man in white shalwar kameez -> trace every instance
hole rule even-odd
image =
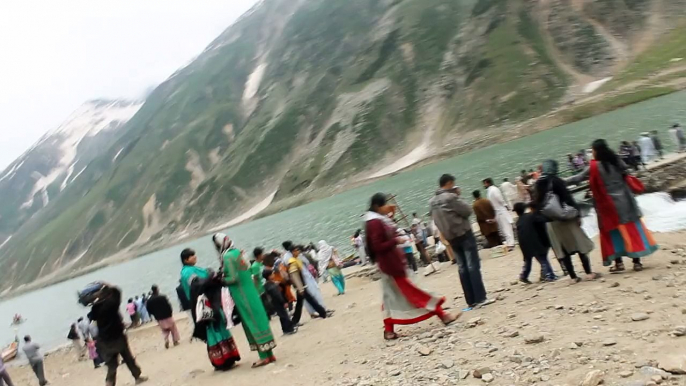
[[[515,242],[513,226],[513,219],[509,210],[505,199],[499,188],[495,186],[492,179],[488,178],[483,181],[484,186],[487,190],[487,196],[495,211],[497,223],[502,236],[509,251],[514,250]]]
[[[653,141],[650,137],[648,132],[644,132],[639,139],[638,143],[641,149],[641,153],[642,163],[646,164],[657,158],[657,153],[653,143]]]
[[[501,184],[500,189],[506,201],[507,205],[510,210],[513,210],[515,204],[519,202],[519,197],[517,187],[513,184],[509,182],[508,178],[505,178],[503,183]]]

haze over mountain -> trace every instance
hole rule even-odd
[[[556,110],[561,121],[578,119],[600,111],[685,87],[686,69],[680,59],[686,56],[685,0],[454,0],[264,0],[220,35],[192,63],[176,72],[149,95],[144,103],[90,102],[65,126],[78,128],[54,132],[0,174],[0,195],[13,197],[0,203],[0,289],[12,289],[50,273],[54,275],[93,264],[118,252],[131,252],[220,226],[258,203],[271,203],[272,210],[295,205],[373,176],[380,176],[444,150],[522,133],[513,129]],[[55,152],[44,156],[43,145]],[[573,101],[584,109],[568,108]]]

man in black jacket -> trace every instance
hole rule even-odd
[[[172,307],[167,297],[159,293],[159,289],[157,285],[153,285],[151,289],[152,293],[151,297],[147,301],[147,310],[157,321],[159,326],[163,333],[163,337],[165,342],[165,349],[170,347],[169,337],[171,334],[174,347],[180,344],[180,335],[174,319]]]
[[[518,203],[513,207],[519,217],[517,223],[517,229],[519,244],[521,250],[524,258],[524,265],[519,279],[521,283],[532,284],[528,279],[532,266],[532,262],[534,258],[538,261],[541,266],[541,277],[546,281],[554,281],[556,278],[547,257],[549,251],[551,246],[546,229],[546,224],[549,220],[537,210],[535,204],[529,203],[530,212],[526,214],[527,205],[523,203]]]
[[[124,326],[122,317],[119,311],[121,300],[121,290],[114,286],[108,285],[104,285],[92,306],[92,310],[88,315],[89,319],[96,321],[98,328],[98,339],[97,343],[98,351],[102,356],[107,367],[106,386],[116,386],[116,380],[117,368],[119,364],[119,356],[121,356],[134,378],[137,385],[145,382],[149,379],[141,374],[141,370],[137,364],[128,344],[128,340],[124,332]]]

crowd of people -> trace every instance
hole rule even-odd
[[[485,198],[478,189],[472,192],[473,203],[466,203],[454,176],[446,173],[439,178],[439,188],[429,202],[431,225],[427,225],[414,213],[410,229],[400,227],[396,218],[398,210],[386,194],[378,193],[372,197],[364,218],[365,228],[354,233],[351,242],[363,265],[373,263],[379,271],[383,297],[383,338],[389,340],[398,339],[395,326],[417,323],[435,316],[448,326],[467,311],[494,303],[488,296],[482,277],[478,242],[472,228],[471,215],[475,217],[488,248],[502,245],[506,253],[519,246],[524,259],[518,280],[528,285],[534,259],[540,266],[540,281],[559,280],[549,259],[551,249],[563,272],[574,284],[583,281],[575,272],[572,256],[578,255],[588,281],[597,278],[589,254],[596,247],[581,227],[581,210],[568,188],[588,180],[598,218],[602,264],[614,272],[625,271],[623,257],[631,258],[634,272],[643,270],[642,259],[657,250],[657,245],[641,219],[642,215],[633,195],[642,192],[642,184],[628,172],[633,165],[627,163],[621,147],[618,155],[601,138],[592,143],[592,159],[582,158],[582,152],[570,159],[576,172],[572,177],[561,178],[558,161],[546,159],[536,171],[523,171],[513,184],[506,178],[498,188],[491,177],[483,179]],[[193,337],[205,342],[210,364],[217,370],[229,370],[242,358],[230,329],[241,324],[251,351],[257,351],[258,359],[251,367],[261,367],[276,361],[276,341],[270,326],[270,318],[277,315],[283,334],[297,334],[304,308],[312,318],[329,319],[335,312],[326,307],[318,281],[331,281],[339,296],[345,294],[345,279],[341,269],[344,263],[337,250],[325,241],[305,246],[285,240],[280,251],[254,248],[250,259],[226,234],[218,233],[211,238],[219,259],[219,270],[199,266],[196,251],[186,248],[181,253],[180,285],[177,290],[183,310],[190,313],[193,324]],[[120,356],[138,384],[147,381],[130,350],[120,309],[122,300],[121,289],[99,281],[90,285],[79,294],[80,303],[91,308],[87,318],[80,318],[71,327],[68,335],[80,360],[88,355],[97,369],[103,363],[107,366],[106,386],[115,386]],[[443,309],[445,297],[435,295],[420,286],[414,279],[418,264],[414,256],[415,248],[423,262],[432,263],[425,248],[430,237],[452,255],[457,266],[466,306],[461,312],[449,313]],[[128,300],[125,307],[132,328],[155,319],[162,333],[166,349],[180,344],[180,338],[169,299],[154,285],[149,293]],[[47,384],[39,345],[26,335],[23,349],[41,386]],[[12,386],[9,375],[0,361],[0,379]]]

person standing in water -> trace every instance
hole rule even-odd
[[[498,228],[504,240],[509,252],[513,250],[515,246],[515,241],[513,225],[514,221],[506,202],[500,190],[494,184],[491,178],[483,179],[483,184],[487,191],[487,196],[495,211],[496,215],[496,220],[498,224]]]
[[[24,337],[24,342],[23,350],[29,363],[29,364],[37,378],[40,386],[44,386],[48,384],[48,382],[45,378],[44,367],[44,359],[42,354],[40,350],[40,346],[36,343],[32,341],[31,337],[28,335]]]
[[[240,317],[245,334],[252,351],[257,351],[260,360],[252,364],[253,368],[264,366],[277,361],[272,351],[277,346],[269,324],[269,320],[264,305],[255,285],[249,264],[244,257],[243,252],[235,248],[233,241],[226,234],[218,233],[213,236],[213,242],[218,253],[219,253],[223,276],[223,281],[228,287],[235,304],[236,309]]]
[[[420,288],[410,279],[412,275],[408,268],[404,257],[397,245],[403,242],[397,237],[396,226],[388,216],[395,213],[395,207],[387,202],[387,194],[377,193],[371,199],[369,210],[365,216],[367,241],[371,261],[376,264],[380,272],[383,295],[384,331],[384,339],[391,340],[400,338],[395,331],[395,325],[403,325],[414,324],[437,315],[446,326],[450,324],[459,318],[460,314],[454,315],[445,312],[442,307],[446,298],[435,296]]]
[[[165,346],[168,350],[170,346],[169,338],[171,334],[173,345],[178,346],[180,342],[180,335],[173,316],[173,310],[168,298],[160,293],[158,285],[153,285],[151,288],[152,294],[148,300],[146,305],[149,312],[156,320],[162,332]]]

